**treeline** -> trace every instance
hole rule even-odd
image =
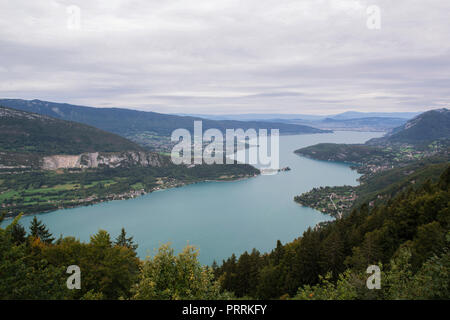
[[[105,299],[226,299],[232,295],[221,292],[219,284],[214,278],[211,268],[201,266],[197,258],[199,253],[192,247],[188,246],[178,255],[167,245],[163,245],[153,257],[143,261],[137,258],[135,250],[137,246],[124,230],[113,241],[108,232],[101,230],[90,238],[90,242],[84,243],[72,237],[55,239],[46,227],[34,217],[28,233],[19,223],[19,216],[5,229],[0,228],[0,300],[9,299],[82,299],[88,300]],[[69,289],[66,282],[70,276],[67,272],[68,267],[73,265],[79,266],[81,273],[80,289]]]
[[[250,254],[246,252],[238,258],[233,255],[219,266],[214,263],[214,273],[224,290],[233,292],[239,297],[249,297],[265,299],[294,297],[303,298],[337,298],[336,287],[349,295],[342,294],[346,298],[450,298],[450,265],[448,247],[450,239],[449,227],[450,223],[450,193],[449,189],[450,169],[448,166],[437,183],[426,182],[420,187],[411,188],[400,193],[386,203],[370,209],[366,204],[343,218],[314,229],[308,229],[301,237],[290,243],[283,245],[279,242],[274,250],[267,254],[261,254],[255,250]],[[370,291],[366,289],[365,272],[368,265],[380,265],[391,282],[381,290]],[[417,283],[421,281],[424,289],[418,293]]]

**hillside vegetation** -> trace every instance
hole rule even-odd
[[[0,141],[0,151],[24,153],[38,153],[43,155],[64,154],[80,154],[86,152],[115,152],[137,150],[144,150],[141,146],[122,137],[116,135],[84,124],[56,119],[34,113],[20,111],[0,106],[0,133],[2,138]]]
[[[255,250],[250,253],[245,252],[238,258],[233,255],[219,266],[215,265],[215,274],[225,290],[234,292],[239,298],[247,296],[265,299],[294,297],[300,299],[447,299],[450,295],[450,251],[450,206],[450,167],[449,165],[436,183],[426,181],[419,186],[400,192],[386,203],[370,208],[367,203],[354,210],[347,216],[306,231],[300,238],[284,245],[278,242],[276,247],[270,254],[261,254]],[[378,265],[382,270],[382,288],[378,290],[368,290],[366,286],[366,268],[370,265]]]
[[[295,151],[295,153],[319,160],[330,161],[340,161],[352,163],[360,163],[362,159],[368,158],[372,159],[376,157],[385,159],[385,157],[389,155],[389,153],[379,148],[372,146],[357,144],[351,144],[353,145],[345,144],[323,143],[303,148]]]
[[[369,141],[369,144],[401,143],[420,144],[426,144],[435,140],[450,139],[450,110],[445,108],[441,109],[433,110],[420,114],[403,125],[396,128],[390,133],[384,137]]]

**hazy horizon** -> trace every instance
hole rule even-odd
[[[122,107],[110,106],[106,107],[91,105],[87,104],[87,105],[76,104],[68,102],[54,101],[38,99],[27,99],[8,97],[0,97],[0,101],[3,100],[20,100],[31,101],[35,100],[43,102],[55,103],[60,104],[66,104],[75,106],[79,107],[102,108],[109,108],[126,109],[140,111],[162,113],[170,115],[191,116],[254,116],[258,115],[271,116],[281,115],[288,116],[301,116],[303,115],[320,118],[318,117],[334,116],[349,113],[374,114],[417,114],[425,112],[431,110],[435,110],[440,108],[434,108],[418,111],[400,111],[386,112],[368,111],[348,110],[344,109],[343,111],[336,113],[325,114],[313,113],[298,113],[282,112],[270,112],[262,113],[258,112],[228,113],[223,113],[218,109],[216,113],[174,112],[165,112],[155,111],[148,109],[141,109],[138,107]],[[441,107],[446,109],[446,106]]]

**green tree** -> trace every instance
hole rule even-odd
[[[436,220],[434,222],[424,225],[418,227],[417,234],[412,243],[412,251],[411,249],[412,257],[411,262],[414,270],[418,270],[423,263],[429,258],[434,255],[438,255],[442,250],[445,246],[445,231]]]
[[[63,299],[67,290],[61,284],[65,283],[63,279],[65,276],[63,268],[51,264],[39,254],[33,255],[26,243],[18,244],[14,243],[11,230],[18,222],[20,215],[5,229],[0,228],[0,299]],[[36,238],[38,244],[42,244],[38,238]],[[35,252],[39,253],[39,249]]]
[[[335,283],[331,281],[332,277],[331,273],[328,273],[324,276],[319,276],[319,284],[312,286],[306,285],[298,290],[297,294],[294,299],[299,300],[351,300],[357,298],[357,291],[355,286],[352,281],[353,275],[351,271],[347,269],[347,271],[339,275],[337,282]]]
[[[155,256],[146,260],[141,269],[138,283],[133,290],[134,294],[133,299],[143,300],[164,299],[162,300],[195,299],[205,299],[205,300],[226,298],[227,294],[221,294],[219,283],[215,281],[211,268],[201,266],[198,260],[198,252],[193,246],[186,246],[181,253],[175,255],[173,249],[168,245],[162,245]]]
[[[53,265],[64,266],[64,268],[74,264],[79,266],[82,272],[81,283],[82,281],[81,290],[71,290],[67,295],[68,298],[77,299],[109,299],[130,298],[130,290],[132,285],[136,283],[139,270],[139,260],[133,250],[125,247],[108,245],[108,235],[106,231],[99,231],[96,235],[92,236],[93,240],[92,243],[83,243],[72,237],[67,237],[62,239],[55,244],[50,246],[44,246],[41,251],[41,256]]]
[[[34,216],[30,226],[30,236],[34,237],[35,238],[39,238],[41,242],[48,243],[52,243],[54,239],[51,234],[48,230],[46,226],[41,222],[43,221],[38,220],[36,216]]]
[[[257,297],[261,299],[265,299],[278,298],[283,294],[282,290],[280,288],[282,283],[280,282],[281,275],[280,271],[281,267],[280,265],[269,265],[262,268],[259,274],[259,279],[257,287]]]
[[[90,244],[92,244],[94,246],[102,248],[109,248],[113,245],[112,244],[109,233],[107,231],[103,230],[99,230],[96,234],[90,237]]]
[[[115,243],[116,245],[126,247],[131,249],[135,251],[137,249],[138,245],[134,243],[133,238],[132,236],[127,238],[127,235],[124,228],[122,228],[121,231],[120,235],[116,238]]]
[[[447,233],[447,245],[439,256],[435,254],[426,261],[421,267],[417,273],[414,273],[413,268],[411,263],[412,257],[411,243],[406,244],[400,248],[390,263],[391,268],[386,274],[386,288],[385,299],[392,299],[447,299],[450,295],[450,251],[447,246],[450,244],[450,233]]]
[[[12,241],[17,245],[18,245],[25,242],[26,240],[26,232],[24,227],[19,223],[12,225],[11,231]]]

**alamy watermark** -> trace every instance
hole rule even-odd
[[[66,8],[67,18],[67,23],[66,25],[68,30],[80,30],[81,28],[81,8],[75,5],[71,5]]]
[[[184,128],[177,129],[172,132],[171,141],[177,143],[173,148],[171,154],[172,162],[177,165],[182,164],[188,165],[207,164],[233,164],[236,162],[246,164],[255,165],[264,170],[265,173],[276,172],[279,168],[279,129],[270,129],[270,136],[266,128],[257,130],[252,128],[246,130],[240,129],[226,129],[224,134],[218,129],[210,128],[203,132],[203,125],[202,121],[194,121],[193,139],[190,131]]]
[[[381,10],[379,6],[375,5],[370,5],[372,6],[367,7],[366,12],[368,16],[366,23],[368,29],[373,30],[380,30],[381,28]]]
[[[75,265],[71,265],[67,268],[66,273],[71,274],[68,278],[66,282],[66,285],[69,290],[77,289],[81,289],[81,270],[79,266]]]
[[[366,285],[369,290],[377,289],[381,289],[381,270],[379,266],[375,265],[369,265],[365,273],[370,274],[366,282]]]

